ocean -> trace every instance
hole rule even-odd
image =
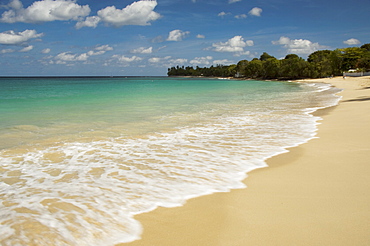
[[[160,207],[182,206],[188,199],[217,192],[228,192],[232,189],[246,188],[242,182],[249,171],[266,166],[265,160],[275,155],[285,152],[287,148],[299,145],[315,137],[319,117],[311,114],[318,109],[333,106],[339,102],[338,89],[326,84],[306,84],[287,82],[196,78],[150,77],[104,78],[0,78],[0,244],[5,245],[79,245],[111,245],[140,239],[143,228],[134,216]]]

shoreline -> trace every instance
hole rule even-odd
[[[370,172],[370,115],[370,77],[337,77],[330,79],[298,80],[298,82],[328,83],[344,90],[338,94],[343,97],[337,106],[318,110],[312,114],[323,118],[319,123],[316,138],[296,147],[288,148],[289,152],[275,156],[267,160],[268,168],[252,170],[244,181],[247,188],[233,190],[227,193],[217,193],[188,200],[184,206],[173,208],[159,208],[153,211],[135,216],[143,226],[144,231],[141,240],[119,245],[140,246],[153,245],[218,245],[222,246],[233,245],[237,246],[250,245],[370,245],[370,197],[368,193],[370,186],[368,179]]]

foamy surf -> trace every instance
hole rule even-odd
[[[134,215],[153,210],[158,206],[169,207],[180,206],[190,198],[218,192],[226,192],[231,189],[244,188],[242,181],[249,171],[266,166],[265,159],[286,151],[286,148],[295,146],[307,141],[315,136],[317,122],[320,118],[309,114],[316,109],[335,105],[339,99],[333,95],[336,91],[328,85],[320,85],[292,94],[285,98],[276,98],[274,103],[266,102],[246,107],[239,103],[223,105],[222,113],[209,110],[196,113],[176,113],[164,116],[158,121],[164,121],[171,127],[138,135],[93,138],[87,142],[85,134],[80,142],[77,135],[74,140],[51,142],[43,140],[36,145],[23,146],[2,150],[0,154],[1,170],[3,174],[0,192],[3,206],[0,213],[1,230],[0,241],[2,245],[113,245],[119,242],[127,242],[139,239],[143,229],[138,221],[134,220]],[[173,126],[184,119],[187,123]]]

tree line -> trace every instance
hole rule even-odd
[[[309,55],[307,61],[295,54],[289,54],[283,59],[278,59],[265,52],[259,58],[255,58],[250,61],[246,60],[242,60],[235,64],[227,66],[223,65],[219,65],[208,67],[202,67],[183,66],[179,66],[168,68],[167,76],[190,76],[221,77],[239,77],[257,79],[291,79],[314,78],[318,78],[343,75],[341,74],[351,69],[355,69],[359,71],[370,71],[370,44],[365,44],[360,47],[352,47],[333,50],[324,50],[316,51]]]

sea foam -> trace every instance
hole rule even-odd
[[[154,132],[133,137],[115,137],[93,141],[64,141],[49,145],[28,146],[22,149],[7,149],[0,152],[1,170],[3,174],[0,192],[3,206],[1,210],[0,241],[2,245],[113,245],[119,242],[127,242],[139,239],[143,229],[138,221],[134,219],[134,215],[150,211],[160,206],[165,207],[181,206],[190,198],[218,192],[227,192],[233,189],[246,188],[242,181],[249,171],[266,166],[265,160],[275,155],[285,152],[287,148],[299,145],[315,137],[319,117],[309,114],[318,109],[335,105],[338,101],[338,97],[334,95],[337,91],[328,85],[301,85],[312,88],[285,99],[277,99],[276,103],[267,103],[246,108],[233,105],[222,114],[207,114],[207,120],[185,126],[183,125],[167,131]],[[165,116],[176,121],[182,119],[181,115]]]

